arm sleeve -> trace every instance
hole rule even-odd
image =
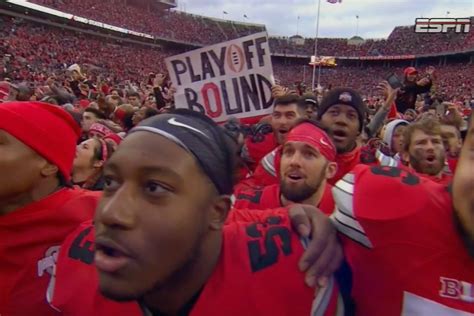
[[[164,108],[166,105],[166,103],[161,90],[158,88],[153,88],[154,94],[156,100],[157,108],[160,109]]]
[[[370,123],[366,126],[369,130],[371,135],[369,135],[371,138],[375,136],[380,129],[381,129],[388,114],[390,110],[388,110],[383,107],[381,107],[374,116]]]
[[[337,182],[333,189],[333,195],[336,205],[335,210],[331,217],[334,224],[339,233],[368,248],[372,248],[373,246],[366,233],[359,221],[354,211],[354,197],[355,175],[354,173],[347,173],[341,180]]]
[[[401,228],[405,227],[409,218],[424,213],[435,214],[435,212],[444,212],[450,209],[451,200],[445,186],[423,177],[417,175],[405,169],[383,166],[369,166],[359,165],[336,184],[333,190],[334,199],[336,204],[335,212],[331,217],[336,227],[341,234],[367,248],[375,248],[380,240],[392,234],[398,234]]]

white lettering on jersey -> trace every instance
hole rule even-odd
[[[439,294],[442,297],[459,300],[470,303],[474,303],[474,285],[470,283],[449,278],[440,277],[441,287]]]
[[[43,259],[39,260],[37,264],[38,270],[38,276],[41,277],[43,276],[45,271],[50,275],[53,275],[53,269],[57,260],[57,257],[59,252],[60,246],[52,246],[45,252],[45,256]]]
[[[408,292],[404,292],[403,310],[401,316],[462,316],[471,316],[474,314],[467,312],[451,308],[439,303],[419,296]]]

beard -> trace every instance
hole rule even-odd
[[[315,183],[311,184],[304,183],[299,186],[292,186],[287,183],[284,178],[280,179],[280,193],[289,201],[296,203],[302,203],[316,193],[320,188],[322,184],[325,179],[325,175],[327,166],[327,163],[322,169]]]
[[[414,155],[410,154],[409,157],[409,162],[412,167],[416,172],[432,176],[437,176],[443,169],[444,168],[445,156],[446,155],[442,154],[437,157],[436,158],[437,164],[431,165],[425,165],[424,160],[424,155],[416,151]]]

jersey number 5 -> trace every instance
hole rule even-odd
[[[92,227],[88,227],[79,234],[73,242],[69,250],[68,254],[70,258],[81,261],[87,264],[92,264],[94,259],[94,255],[93,246],[90,241],[85,241],[83,245],[81,245],[86,237],[92,229]]]
[[[269,217],[266,224],[260,224],[255,223],[248,226],[246,230],[248,237],[257,238],[259,239],[249,241],[247,245],[248,247],[250,261],[252,272],[256,272],[266,268],[276,263],[281,251],[286,256],[292,253],[290,232],[288,228],[284,226],[272,226],[280,224],[280,218],[276,217]],[[266,229],[264,235],[258,227],[262,225],[265,227],[270,224],[270,228]],[[277,240],[281,240],[279,244],[277,244]],[[263,241],[263,247],[260,246]]]

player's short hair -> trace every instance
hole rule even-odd
[[[105,114],[101,111],[95,108],[89,107],[85,109],[84,112],[88,112],[93,114],[95,115],[97,119],[101,119],[105,120],[106,118]]]
[[[297,104],[297,109],[303,114],[306,110],[307,106],[305,100],[295,94],[290,94],[280,97],[276,98],[274,101],[274,106],[273,104],[274,109],[278,106],[288,106],[293,104]]]
[[[136,97],[140,99],[140,95],[139,93],[134,91],[129,91],[131,92],[127,92],[127,98],[132,97]]]

